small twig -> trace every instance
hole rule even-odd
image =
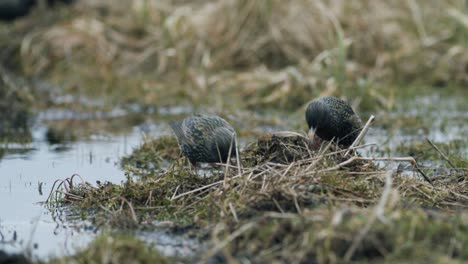
[[[295,162],[292,162],[286,169],[280,177],[281,178],[278,180],[282,180],[293,166],[294,164],[295,166]]]
[[[318,163],[320,161],[325,157],[325,154],[331,146],[332,145],[332,141],[330,141],[327,145],[323,151],[321,151],[320,155],[318,155],[316,159],[307,167],[306,171],[309,171],[310,169],[315,167]]]
[[[63,180],[55,180],[53,184],[50,192],[48,197],[45,202],[48,203],[53,194],[57,192],[61,185],[64,184],[65,181]],[[59,184],[55,190],[55,186],[58,182]]]
[[[57,198],[57,193],[62,193],[66,195],[71,195],[69,191],[69,186],[71,190],[73,187],[73,179],[76,177],[80,178],[82,182],[84,182],[83,178],[78,174],[73,174],[72,176],[63,180],[58,180],[54,181],[53,185],[47,199],[46,199],[45,203],[49,203],[51,198],[53,194],[56,194],[56,200]],[[65,188],[66,192],[60,192],[59,190],[62,186]],[[66,184],[67,182],[69,185],[68,187]],[[57,187],[54,186],[58,183]]]
[[[311,158],[300,160],[296,162],[301,163],[308,163],[315,160],[322,159],[323,157],[332,156],[333,156],[340,153],[346,152],[348,149],[334,151],[329,153],[325,154],[325,151],[328,149],[326,148],[321,152],[315,156]],[[354,150],[371,146],[377,146],[377,144],[373,143],[369,144],[363,144],[365,145],[356,146],[350,149]],[[333,142],[330,141],[329,145],[326,146],[328,146],[332,144]]]
[[[454,195],[462,198],[466,200],[467,202],[468,200],[468,196],[454,192],[455,191],[450,191],[450,193]]]
[[[281,213],[284,214],[285,212],[282,208],[278,202],[275,198],[272,198],[273,201]]]
[[[237,214],[234,207],[230,201],[229,204],[228,204],[232,214],[234,218],[235,222],[239,222],[237,215]]]
[[[293,213],[284,213],[270,212],[266,212],[263,216],[271,218],[288,219],[295,219],[299,218],[297,214]]]
[[[193,193],[210,188],[223,183],[224,181],[225,180],[221,180],[201,187],[195,189],[178,195],[170,199],[173,200],[174,200],[190,194]],[[236,178],[241,177],[238,175],[227,179],[228,181]]]
[[[178,185],[175,190],[171,198],[172,201],[176,195],[178,190],[180,186],[181,185]]]
[[[444,159],[449,163],[452,168],[457,169],[457,168],[449,159],[429,138],[426,138],[427,142],[440,154],[443,158]]]
[[[298,203],[297,198],[295,195],[293,198],[294,204],[299,215],[300,214],[301,216],[302,212],[302,211]]]
[[[145,203],[145,205],[153,206],[152,205],[152,197],[153,191],[152,189],[149,193],[148,197]]]
[[[225,165],[225,171],[224,175],[223,188],[226,189],[227,187],[227,179],[229,168],[228,164],[230,163],[231,154],[233,145],[233,140],[231,137],[231,141],[230,146],[228,152],[228,156]],[[216,142],[219,157],[220,161],[222,161],[221,154],[218,146]]]
[[[366,134],[369,129],[371,124],[372,124],[375,119],[376,118],[372,115],[371,115],[366,123],[358,136],[354,141],[349,147],[347,151],[345,152],[344,156],[346,156],[351,152],[354,147],[355,146],[359,144]]]
[[[127,203],[127,204],[129,207],[131,213],[132,219],[134,222],[138,224],[138,222],[136,214],[134,209],[132,205],[126,198],[122,197],[119,197],[121,198],[123,202]]]
[[[418,191],[419,192],[429,200],[432,201],[434,201],[433,198],[426,193],[424,192],[414,185],[412,185],[412,188]]]
[[[238,168],[238,174],[239,176],[242,175],[242,169],[241,165],[240,158],[239,146],[237,140],[237,136],[235,136],[236,154],[236,160]]]
[[[432,182],[418,166],[415,159],[412,157],[396,157],[392,158],[378,157],[359,157],[353,156],[347,160],[340,163],[335,166],[325,169],[316,172],[325,172],[337,170],[353,162],[358,160],[371,161],[403,161],[410,162],[413,166],[423,177],[426,181],[432,185],[434,184]]]

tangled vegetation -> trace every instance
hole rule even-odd
[[[464,211],[468,205],[467,179],[448,174],[443,177],[432,178],[430,184],[416,171],[406,172],[381,169],[372,163],[374,159],[352,155],[344,156],[345,151],[325,144],[319,149],[307,148],[312,145],[306,137],[296,134],[267,135],[249,146],[241,153],[243,166],[231,165],[220,165],[195,173],[183,159],[173,160],[168,169],[138,178],[138,165],[128,171],[128,180],[121,185],[108,183],[93,186],[86,183],[77,185],[61,196],[61,201],[82,208],[106,208],[104,217],[95,216],[96,223],[128,228],[143,227],[150,229],[155,219],[170,221],[176,226],[197,225],[201,241],[213,246],[198,253],[201,259],[222,262],[245,258],[255,262],[275,261],[293,263],[377,260],[381,259],[392,260],[426,259],[432,261],[468,258],[464,249],[467,245],[467,216]],[[123,159],[126,163],[148,146],[146,142],[130,156]],[[151,153],[155,160],[166,152],[164,148]],[[411,163],[411,159],[394,158],[389,160]],[[159,142],[152,142],[153,147],[168,140],[164,138]],[[141,162],[141,170],[145,171],[147,164]],[[467,174],[467,170],[461,170],[461,174]]]

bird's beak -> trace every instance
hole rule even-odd
[[[308,130],[308,136],[311,142],[312,142],[313,150],[319,150],[323,141],[317,136],[316,135],[316,130],[312,128]]]
[[[315,129],[311,127],[308,132],[308,136],[310,140],[313,140],[315,135]]]

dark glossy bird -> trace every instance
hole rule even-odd
[[[34,6],[36,1],[34,0],[0,0],[0,20],[5,20],[7,21],[15,19],[15,18],[23,16],[29,13],[30,9]]]
[[[213,115],[205,115],[197,114],[186,118],[181,122],[176,121],[170,122],[170,125],[176,135],[179,146],[184,156],[188,158],[194,166],[198,162],[211,163],[215,163],[219,162],[226,163],[229,157],[236,157],[235,130],[223,118]]]
[[[36,0],[0,0],[0,21],[11,21],[20,17],[27,15],[37,4],[42,1]],[[41,2],[45,2],[47,7],[52,7],[55,5],[63,3],[64,4],[71,4],[75,0],[48,0]]]
[[[362,128],[362,123],[360,118],[355,113],[349,104],[343,100],[336,97],[329,96],[321,97],[310,102],[307,107],[305,115],[310,131],[315,133],[313,134],[321,139],[329,141],[333,140],[343,147],[348,147],[352,144],[359,134]]]

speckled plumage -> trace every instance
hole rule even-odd
[[[339,98],[330,96],[321,97],[310,102],[307,107],[305,117],[306,115],[306,120],[310,129],[315,131],[315,135],[324,140],[328,140],[329,141],[333,139],[340,145],[346,147],[350,146],[359,134],[362,128],[362,123],[359,117],[355,113],[349,104]]]
[[[192,164],[196,164],[198,162],[212,163],[221,162],[225,163],[229,156],[229,150],[231,147],[231,157],[235,157],[235,142],[234,144],[235,131],[225,120],[218,116],[212,115],[211,116],[197,114],[186,118],[181,122],[170,122],[170,125],[176,136],[181,150],[184,156],[188,158]]]

